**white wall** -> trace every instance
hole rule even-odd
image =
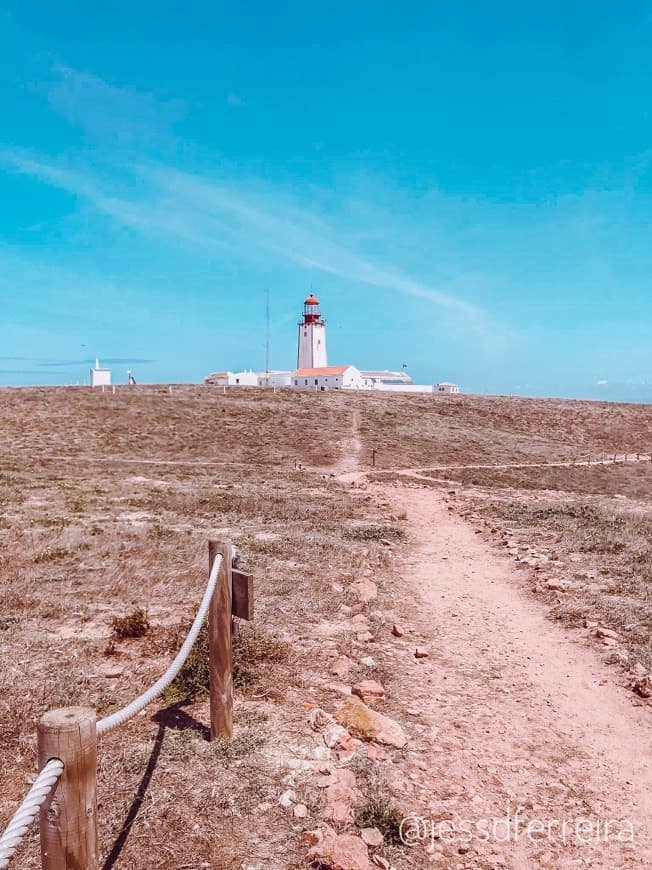
[[[299,324],[298,353],[298,358],[297,369],[327,367],[326,332],[325,324],[317,322],[303,325]]]
[[[364,388],[376,391],[406,393],[432,394],[435,389],[432,385],[406,384],[396,385],[376,383]]]
[[[90,384],[94,387],[111,385],[111,369],[93,368],[90,371]]]
[[[292,373],[288,371],[271,371],[268,373],[259,373],[257,377],[258,382],[258,386],[280,387],[284,387],[292,385]]]
[[[229,376],[228,385],[233,386],[258,386],[258,376],[256,372],[250,371],[242,371],[244,372],[228,373]]]

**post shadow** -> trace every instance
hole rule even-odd
[[[158,723],[158,729],[148,763],[122,827],[109,853],[102,866],[102,870],[112,870],[125,845],[144,800],[160,757],[165,736],[167,729],[182,731],[187,730],[197,731],[206,740],[210,740],[210,729],[180,708],[184,702],[178,702],[159,711],[152,717],[152,721]]]

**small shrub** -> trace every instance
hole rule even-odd
[[[104,655],[110,657],[118,654],[118,649],[114,639],[110,638],[107,643],[103,651]]]
[[[368,795],[362,803],[355,808],[355,822],[361,828],[375,827],[379,829],[387,843],[401,844],[400,827],[403,815],[393,802],[391,795],[386,791],[379,788]]]
[[[0,615],[0,631],[6,631],[19,623],[19,619],[16,615],[8,614]]]
[[[142,608],[136,607],[129,613],[122,617],[114,617],[111,623],[113,634],[117,639],[136,638],[145,636],[149,630],[150,626],[147,614]]]
[[[209,693],[209,664],[208,641],[208,629],[206,623],[201,628],[198,638],[180,672],[173,682],[164,693],[164,698],[169,704],[185,700],[194,700],[204,698]]]

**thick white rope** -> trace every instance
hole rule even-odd
[[[215,558],[204,595],[192,626],[179,652],[170,666],[163,676],[145,692],[125,707],[109,716],[97,721],[97,731],[98,735],[106,733],[123,724],[138,713],[165,690],[173,681],[180,671],[186,660],[196,640],[207,614],[212,596],[217,582],[217,577],[222,561],[222,557],[220,553]]]
[[[39,773],[25,798],[0,838],[0,868],[6,868],[32,822],[38,814],[41,806],[57,783],[64,770],[64,764],[60,759],[54,758],[49,760]]]

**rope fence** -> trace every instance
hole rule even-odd
[[[194,621],[188,634],[179,652],[168,669],[158,681],[142,694],[120,710],[98,721],[96,728],[98,736],[107,733],[124,724],[132,718],[159,696],[168,688],[182,669],[195,642],[206,617],[216,585],[218,573],[222,563],[222,556],[218,554],[213,563],[206,589]]]
[[[58,782],[64,770],[64,764],[60,759],[54,758],[47,762],[36,778],[20,807],[14,815],[0,838],[0,868],[7,868],[11,859],[31,824],[39,813],[40,808]]]
[[[46,712],[38,726],[38,746],[41,769],[27,795],[0,837],[0,870],[6,869],[36,816],[40,814],[41,870],[98,870],[97,827],[97,738],[125,724],[164,692],[179,674],[189,655],[208,615],[211,739],[233,737],[232,708],[232,645],[233,615],[249,620],[253,615],[253,584],[251,576],[232,568],[236,552],[230,543],[209,541],[209,577],[202,599],[191,627],[179,651],[168,669],[152,686],[123,708],[96,722],[95,711],[88,708],[74,707]]]

